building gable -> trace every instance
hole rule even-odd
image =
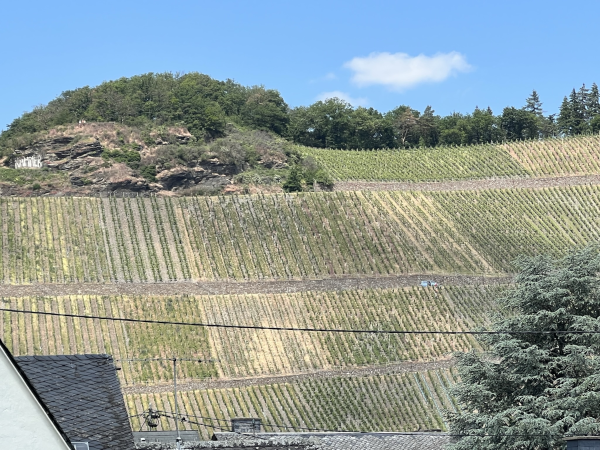
[[[39,395],[71,442],[87,442],[90,450],[130,450],[134,448],[133,436],[119,382],[111,355],[56,355],[52,356],[24,356],[15,358],[21,370],[25,373]]]
[[[41,399],[36,394],[27,378],[19,368],[10,352],[0,340],[0,424],[0,440],[3,448],[11,449],[24,448],[34,448],[40,450],[72,450],[66,438],[62,433],[60,426],[56,423]]]

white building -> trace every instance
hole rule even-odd
[[[42,158],[40,154],[36,154],[26,157],[20,157],[15,160],[15,169],[26,168],[42,168]]]

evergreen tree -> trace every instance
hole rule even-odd
[[[580,110],[581,116],[585,122],[589,121],[590,117],[589,116],[588,106],[589,100],[589,96],[590,92],[586,87],[584,83],[577,93],[577,98]]]
[[[457,365],[461,380],[453,391],[461,406],[459,413],[448,412],[451,432],[459,437],[458,442],[449,447],[454,450],[547,449],[564,449],[566,444],[562,440],[565,436],[599,434],[600,430],[600,335],[577,332],[600,330],[600,256],[597,247],[592,246],[571,253],[557,262],[543,255],[519,260],[520,272],[516,279],[516,287],[499,300],[502,316],[490,328],[499,334],[481,335],[480,340],[487,353],[483,354],[473,352],[457,354]],[[524,331],[537,331],[542,333],[518,333]]]
[[[568,135],[572,133],[573,123],[571,105],[567,97],[564,97],[563,101],[560,107],[560,112],[557,120],[557,124],[560,132]]]
[[[543,116],[542,104],[536,91],[537,90],[533,90],[529,98],[527,98],[526,103],[523,109],[526,111],[530,112],[539,117]]]
[[[302,183],[303,179],[300,167],[296,164],[291,167],[287,178],[282,187],[285,192],[298,192],[302,191]]]
[[[584,92],[576,92],[574,88],[570,95],[569,100],[571,111],[571,134],[575,135],[584,133],[586,130],[586,116],[585,105],[584,101],[587,99],[587,95],[584,90]]]
[[[600,93],[597,84],[593,83],[590,91],[588,97],[587,108],[591,119],[592,118],[600,115]]]

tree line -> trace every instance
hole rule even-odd
[[[231,80],[220,81],[196,72],[183,74],[168,73],[151,73],[105,82],[95,87],[85,87],[64,92],[46,105],[41,105],[15,119],[0,136],[0,147],[13,137],[79,121],[117,122],[135,126],[180,124],[186,126],[192,134],[207,141],[223,136],[228,122],[253,129],[268,130],[302,145],[340,149],[372,149],[446,145],[463,145],[600,132],[600,106],[598,86],[594,83],[590,90],[584,85],[564,98],[558,115],[545,115],[538,95],[535,89],[522,107],[507,107],[497,116],[489,107],[485,109],[476,108],[471,114],[453,113],[446,116],[437,115],[430,105],[422,113],[404,104],[383,114],[373,108],[357,107],[337,98],[314,102],[311,106],[290,108],[277,90],[267,89],[263,86],[245,87]]]

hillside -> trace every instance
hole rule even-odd
[[[429,370],[450,367],[450,352],[479,347],[469,335],[420,336],[338,335],[333,333],[262,332],[254,330],[229,330],[217,328],[117,323],[86,319],[10,315],[4,312],[0,325],[0,336],[15,354],[110,353],[117,359],[130,413],[139,415],[152,401],[160,410],[173,411],[171,386],[172,370],[170,361],[152,361],[158,357],[166,358],[174,354],[184,358],[217,360],[211,363],[180,362],[178,368],[179,392],[187,414],[223,420],[244,413],[257,414],[268,422],[294,426],[338,429],[412,430],[418,428],[444,428],[440,410],[453,404],[447,390],[455,378],[449,371]],[[73,295],[68,297],[0,298],[0,304],[10,308],[123,317],[215,323],[383,329],[422,329],[430,323],[447,330],[465,330],[487,323],[489,312],[494,309],[492,299],[503,287],[454,287],[440,290],[416,288],[268,295],[138,297]],[[384,410],[379,404],[383,395],[388,399]],[[341,409],[332,405],[341,401],[349,405]],[[147,361],[127,361],[127,358],[151,358]],[[362,407],[355,409],[352,405],[361,398]],[[386,410],[394,414],[386,419]]]
[[[272,134],[233,126],[227,135],[202,144],[184,128],[89,123],[43,131],[19,147],[19,158],[44,153],[47,169],[1,169],[3,193],[29,196],[0,197],[0,305],[9,309],[203,323],[339,329],[466,331],[489,323],[498,310],[494,300],[508,287],[518,255],[562,255],[571,247],[599,241],[600,171],[598,136],[480,146],[388,151],[344,151],[296,147]],[[259,416],[276,432],[297,428],[411,431],[444,427],[443,410],[457,407],[448,390],[457,380],[451,357],[453,351],[483,350],[471,335],[404,335],[319,333],[178,326],[19,314],[3,311],[0,335],[15,354],[110,353],[119,361],[119,374],[134,427],[151,402],[163,411],[173,411],[172,369],[170,357],[210,360],[207,364],[183,360],[178,364],[179,400],[188,417],[206,417],[215,427],[238,415]],[[337,179],[332,191],[282,193],[282,182],[294,166],[301,166],[303,176],[322,167]],[[212,179],[225,180],[226,191],[240,195],[201,195],[202,185]],[[232,142],[245,143],[240,166],[225,162]],[[192,184],[185,174],[168,186],[169,174],[193,172],[204,174]],[[156,169],[153,182],[141,174],[151,161]],[[420,280],[439,281],[443,286],[422,288]],[[162,419],[162,428],[174,427],[174,422]],[[202,436],[209,437],[209,428],[201,427]],[[108,191],[122,194],[102,198]]]
[[[194,322],[338,328],[467,330],[488,323],[495,308],[493,300],[504,289],[490,276],[511,273],[513,259],[520,254],[561,254],[571,247],[598,240],[599,185],[543,188],[448,191],[332,192],[180,198],[21,198],[0,200],[2,235],[0,279],[6,288],[32,286],[38,296],[2,297],[3,306],[18,309]],[[453,401],[445,393],[453,377],[432,370],[428,361],[446,364],[452,351],[480,348],[470,335],[392,337],[383,335],[347,335],[177,327],[166,325],[125,324],[94,320],[40,317],[3,312],[0,333],[15,354],[37,354],[109,352],[119,359],[185,357],[219,360],[208,364],[182,362],[179,366],[181,396],[188,414],[222,419],[250,411],[278,425],[332,428],[409,430],[444,427],[440,412]],[[120,372],[132,416],[141,412],[151,401],[170,412],[173,407],[167,391],[172,374],[168,361],[124,362]],[[321,289],[286,293],[285,281],[326,281]],[[363,409],[336,407],[340,394],[349,401],[371,391]],[[451,274],[441,289],[421,288],[418,280]],[[182,295],[188,283],[198,290],[235,291],[228,295]],[[395,420],[373,415],[383,396]],[[411,287],[387,287],[392,279],[404,274]],[[139,295],[110,295],[112,285],[117,292],[133,286]],[[285,283],[274,293],[260,290],[276,280]],[[472,275],[486,275],[475,282]],[[350,275],[356,283],[345,283]]]
[[[310,184],[316,176],[321,181],[328,181],[314,168],[308,167],[294,147],[280,137],[265,131],[243,129],[230,123],[223,137],[213,139],[208,142],[198,140],[183,126],[129,126],[120,124],[95,122],[76,125],[66,125],[11,139],[8,153],[0,162],[0,188],[3,195],[29,196],[100,195],[209,195],[223,192],[231,193],[252,191],[248,184],[259,185],[262,191],[282,191],[281,185],[287,176],[290,165],[297,165],[304,180]]]
[[[519,254],[547,253],[559,255],[572,245],[583,245],[598,239],[597,217],[600,206],[600,188],[596,186],[573,186],[555,188],[433,192],[343,192],[216,197],[94,199],[67,198],[0,199],[0,218],[2,226],[2,248],[0,252],[0,280],[6,284],[43,283],[294,279],[351,275],[436,274],[500,274],[514,271],[511,263]]]
[[[66,91],[47,104],[35,108],[12,121],[0,135],[0,194],[5,196],[124,195],[207,195],[223,193],[290,192],[332,188],[332,181],[404,181],[409,182],[544,176],[598,173],[598,136],[581,137],[600,132],[600,94],[596,86],[580,91],[582,98],[572,98],[557,119],[543,116],[539,101],[529,98],[525,108],[506,107],[499,116],[478,108],[471,114],[435,115],[431,106],[420,112],[404,104],[385,113],[361,107],[355,108],[338,97],[291,109],[278,91],[260,86],[243,86],[232,80],[220,81],[199,73],[176,74],[167,72],[145,74]],[[585,111],[584,115],[571,117],[574,110]],[[44,171],[19,169],[33,166]]]
[[[516,141],[499,144],[489,144],[478,146],[459,146],[393,150],[359,151],[321,149],[304,147],[300,150],[305,155],[313,157],[337,181],[357,180],[362,181],[399,181],[422,182],[513,177],[523,178],[527,177],[568,176],[600,173],[600,135],[538,140]]]

